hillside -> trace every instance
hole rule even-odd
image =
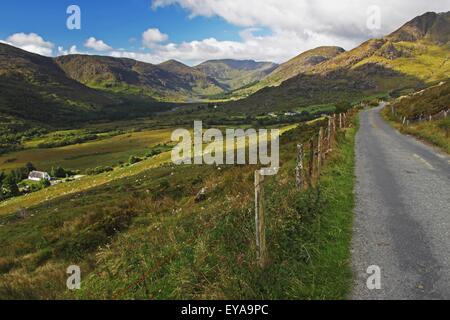
[[[436,85],[410,95],[398,98],[392,105],[395,110],[397,115],[411,119],[417,118],[421,116],[434,115],[442,111],[450,109],[450,80]]]
[[[265,197],[267,205],[267,242],[270,253],[270,267],[263,269],[257,267],[255,254],[253,201],[254,193],[254,166],[159,166],[163,158],[147,160],[136,165],[46,189],[18,200],[19,211],[0,212],[0,240],[4,245],[0,247],[0,298],[33,299],[160,299],[201,298],[242,299],[315,299],[343,299],[349,290],[350,277],[349,260],[351,213],[353,206],[353,145],[355,129],[340,132],[334,150],[323,167],[320,188],[311,188],[299,193],[292,173],[296,165],[296,148],[298,143],[307,143],[325,123],[313,122],[287,132],[280,137],[281,166],[279,175],[267,179],[265,185]],[[82,291],[66,291],[65,271],[70,264],[79,265],[83,271]],[[196,196],[204,187],[208,190],[205,199],[196,200]],[[49,195],[62,187],[68,191],[55,198]],[[27,201],[40,194],[39,202],[32,205]],[[170,161],[170,151],[165,156],[165,161]],[[336,228],[346,232],[335,232]]]
[[[390,35],[380,39],[369,40],[353,50],[342,53],[333,58],[318,64],[298,75],[284,82],[278,87],[271,87],[265,88],[244,100],[229,103],[228,106],[237,111],[249,113],[257,113],[278,110],[292,110],[310,104],[328,103],[339,101],[351,102],[359,99],[365,95],[370,95],[384,93],[400,93],[405,90],[423,89],[428,85],[446,78],[450,75],[450,45],[449,41],[450,13],[427,13],[414,19]]]
[[[68,78],[53,59],[30,53],[4,44],[0,44],[0,113],[22,118],[52,123],[68,119],[84,119],[88,113],[97,111],[106,106],[120,102],[110,96],[105,95],[88,88],[72,79]]]
[[[233,90],[258,82],[264,78],[277,68],[277,64],[269,62],[256,62],[252,60],[237,60],[226,59],[222,60],[212,60],[204,62],[194,68],[217,80],[223,86],[229,90]]]
[[[330,47],[324,46],[309,50],[280,65],[268,75],[258,83],[246,89],[237,92],[237,94],[244,95],[248,95],[266,87],[273,86],[278,86],[285,81],[309,70],[314,66],[331,59],[346,51],[342,48],[338,47]]]
[[[382,111],[383,116],[396,128],[401,132],[410,135],[415,136],[440,148],[445,152],[450,153],[450,119],[448,116],[448,112],[450,104],[450,78],[446,81],[409,95],[398,98]],[[445,111],[447,111],[447,117],[445,117]]]
[[[158,100],[169,101],[185,101],[194,99],[198,99],[204,96],[222,93],[225,90],[216,81],[205,74],[195,69],[173,60],[158,65],[154,65],[129,59],[100,56],[76,55],[69,55],[56,58],[56,61],[69,77],[90,87],[115,92],[130,94],[136,94],[149,96]]]

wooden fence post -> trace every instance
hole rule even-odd
[[[255,212],[256,234],[256,239],[257,255],[258,265],[262,268],[266,267],[267,259],[266,239],[265,230],[264,204],[264,189],[263,187],[264,177],[258,169],[255,173]]]
[[[327,139],[327,153],[330,152],[332,147],[331,142],[332,127],[331,118],[328,118],[328,122]]]
[[[322,161],[323,153],[322,155],[323,137],[323,128],[321,127],[319,131],[318,141],[317,146],[317,175],[320,176],[321,170]]]
[[[342,128],[342,113],[340,113],[339,116],[339,130],[343,129]]]
[[[310,150],[309,169],[309,181],[311,188],[314,184],[315,166],[315,152],[314,139],[311,139],[310,142]]]
[[[303,165],[304,151],[303,144],[298,144],[297,147],[297,157],[296,176],[296,184],[300,191],[302,191],[304,187],[304,163]]]

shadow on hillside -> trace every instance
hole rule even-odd
[[[418,90],[427,86],[421,79],[398,72],[380,64],[371,63],[352,69],[340,69],[324,74],[301,74],[284,82],[278,87],[271,87],[265,88],[245,99],[225,104],[226,108],[240,113],[253,114],[260,114],[269,112],[295,110],[302,106],[342,102],[351,103],[372,95],[385,93],[396,96],[408,89]]]

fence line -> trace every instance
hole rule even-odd
[[[324,164],[328,156],[332,151],[336,143],[337,132],[345,130],[351,126],[350,116],[352,111],[335,115],[329,116],[326,128],[321,126],[317,134],[309,140],[309,156],[307,168],[304,163],[305,159],[305,151],[304,144],[298,144],[295,171],[295,176],[296,186],[301,193],[307,188],[315,187],[318,181]],[[255,212],[256,234],[257,261],[260,268],[266,268],[269,254],[267,250],[266,243],[264,201],[264,190],[263,185],[264,179],[259,170],[255,172]]]
[[[423,122],[428,121],[430,122],[434,120],[438,120],[445,119],[448,117],[448,113],[450,109],[442,110],[439,112],[435,114],[422,114],[418,116],[409,118],[405,116],[399,116],[396,111],[394,106],[392,104],[391,106],[391,112],[392,116],[399,120],[402,124],[404,126],[409,126],[410,124]]]

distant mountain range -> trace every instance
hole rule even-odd
[[[279,65],[269,62],[226,60],[213,60],[191,67],[173,60],[157,65],[127,59],[102,56],[72,55],[50,58],[39,56],[5,44],[0,44],[0,114],[52,124],[101,118],[105,116],[118,118],[135,114],[139,115],[165,109],[166,105],[160,102],[188,102],[207,101],[210,97],[228,94],[229,97],[246,99],[225,103],[225,107],[234,112],[254,114],[277,110],[290,110],[311,104],[315,104],[354,100],[366,95],[419,89],[450,76],[450,13],[427,13],[412,20],[390,35],[383,38],[370,40],[348,52],[338,47],[321,47],[305,52],[283,64]]]
[[[157,65],[141,62],[129,59],[100,56],[78,55],[69,55],[56,58],[56,62],[69,77],[82,83],[89,87],[118,93],[143,95],[164,101],[187,101],[191,99],[199,99],[200,97],[222,93],[226,89],[219,82],[200,71],[173,60]]]
[[[224,60],[215,60],[207,61],[195,67],[194,68],[206,74],[217,81],[228,91],[238,89],[260,81],[273,72],[278,66],[278,64],[267,62],[256,62],[252,60],[236,60],[226,59]]]

